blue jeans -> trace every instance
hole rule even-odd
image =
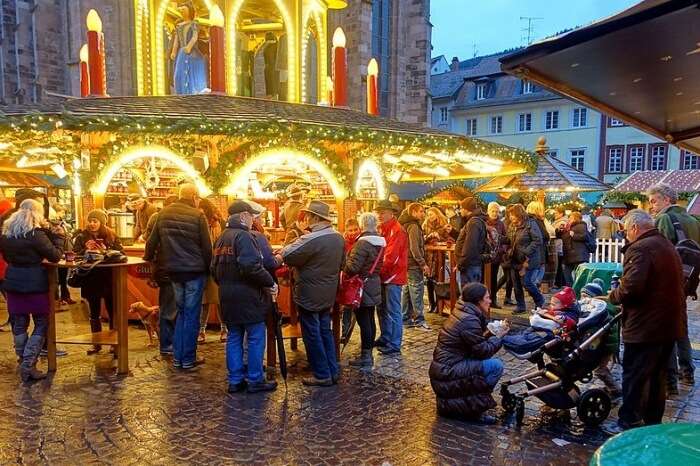
[[[402,292],[402,285],[387,284],[382,286],[382,304],[379,308],[379,313],[380,335],[379,342],[393,350],[401,349],[403,329],[401,300]]]
[[[408,284],[403,286],[401,300],[401,309],[403,318],[412,318],[418,322],[424,321],[424,292],[425,278],[421,269],[408,269]]]
[[[540,269],[536,268],[537,269],[528,269],[522,278],[522,282],[523,286],[527,291],[530,295],[534,301],[537,307],[544,307],[544,298],[535,282],[536,277],[539,275]]]
[[[173,344],[173,361],[175,366],[180,366],[187,368],[194,366],[196,359],[197,338],[199,331],[199,323],[204,286],[206,282],[206,275],[181,283],[173,282],[177,316]]]
[[[165,282],[159,282],[159,323],[160,333],[159,337],[160,343],[160,351],[168,353],[173,351],[173,339],[175,328],[175,324],[177,313],[172,282]]]
[[[535,278],[535,284],[540,285],[544,277],[545,273],[545,265],[542,265],[538,270],[538,271]]]
[[[482,282],[483,276],[482,277],[483,270],[481,265],[476,266],[469,266],[464,270],[460,270],[460,296],[461,294],[461,290],[469,283],[474,283],[472,282],[480,283]]]
[[[303,341],[305,346],[308,361],[311,367],[314,377],[324,380],[335,376],[339,373],[339,369],[336,356],[335,341],[331,329],[331,318],[330,311],[316,312],[312,312],[300,307],[298,308]]]
[[[504,371],[504,367],[503,363],[500,359],[496,358],[490,358],[482,361],[482,368],[483,374],[485,378],[486,383],[492,387],[496,385],[500,379]]]
[[[228,372],[228,380],[229,384],[238,384],[245,380],[249,383],[258,383],[264,381],[263,366],[263,360],[266,341],[266,327],[264,322],[252,324],[239,325],[228,328],[228,336],[226,344],[226,361]],[[246,337],[247,343],[247,373],[244,372],[244,336]]]

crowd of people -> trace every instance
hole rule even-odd
[[[194,372],[204,361],[197,353],[211,309],[219,315],[221,341],[225,341],[229,393],[273,391],[277,383],[267,379],[263,367],[267,319],[273,310],[282,270],[289,270],[311,376],[303,379],[304,385],[326,387],[339,383],[341,372],[330,322],[339,289],[347,285],[344,277],[360,277],[362,293],[356,305],[344,309],[346,316],[354,312],[360,331],[360,352],[349,364],[369,371],[373,366],[375,348],[384,355],[401,354],[404,326],[430,330],[425,317],[426,290],[429,312],[437,312],[440,269],[445,266],[430,244],[454,244],[460,292],[460,301],[442,327],[429,373],[440,413],[488,422],[485,411],[494,405],[491,394],[505,367],[495,355],[509,329],[507,324],[494,333],[486,327],[492,307],[500,307],[496,293],[505,286],[503,305],[512,305],[514,314],[526,312],[525,291],[542,317],[568,325],[578,317],[568,311],[577,299],[571,288],[577,266],[587,261],[595,245],[594,222],[600,237],[626,236],[624,272],[619,286],[609,294],[610,304],[622,306],[622,339],[625,349],[619,428],[660,422],[667,392],[677,392],[677,381],[694,384],[694,369],[690,353],[682,264],[674,246],[683,237],[700,243],[699,223],[677,204],[677,194],[666,185],[655,186],[649,193],[650,213],[633,209],[620,224],[607,211],[594,220],[576,211],[567,213],[558,207],[548,219],[541,201],[502,207],[493,201],[483,211],[477,198],[467,196],[456,210],[410,203],[403,209],[390,200],[379,201],[373,211],[347,220],[343,235],[334,228],[330,206],[318,200],[305,201],[306,190],[292,187],[281,218],[286,231],[284,247],[274,251],[260,220],[266,209],[253,201],[234,200],[224,217],[210,200],[200,198],[195,186],[184,183],[159,212],[137,199],[133,201],[145,250],[143,258],[152,264],[154,285],[159,288],[161,354],[171,356],[174,369]],[[0,249],[8,265],[3,281],[23,381],[44,377],[35,365],[47,333],[48,277],[42,261],[58,261],[69,248],[79,255],[92,250],[122,250],[119,239],[108,226],[104,210],[88,212],[85,229],[73,235],[46,221],[45,205],[31,195],[21,200],[3,219]],[[112,321],[111,271],[97,268],[81,279],[81,296],[89,303],[91,331],[100,332],[102,300]],[[548,309],[541,288],[549,266],[555,295]],[[608,358],[596,372],[610,390],[621,391],[610,375]],[[599,283],[583,287],[588,294],[607,295]],[[34,319],[34,332],[28,335],[29,315]],[[483,284],[486,268],[490,268],[491,282]]]

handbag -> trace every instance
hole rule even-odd
[[[339,287],[336,297],[336,301],[339,305],[354,308],[358,308],[360,305],[362,300],[364,285],[368,277],[374,273],[379,260],[382,256],[384,248],[381,248],[370,270],[368,271],[367,278],[363,279],[358,275],[348,277],[345,273],[341,272]]]

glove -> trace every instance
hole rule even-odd
[[[265,289],[270,295],[274,300],[277,296],[279,292],[279,288],[277,284],[275,284],[271,287],[265,288]]]

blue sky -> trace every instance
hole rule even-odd
[[[449,62],[454,55],[462,59],[472,58],[475,45],[478,55],[490,54],[514,47],[525,45],[527,22],[519,17],[538,17],[543,19],[533,21],[534,39],[544,38],[565,29],[588,24],[593,21],[618,12],[636,3],[636,0],[448,0],[431,0],[431,21],[433,25],[433,56],[445,55]]]

